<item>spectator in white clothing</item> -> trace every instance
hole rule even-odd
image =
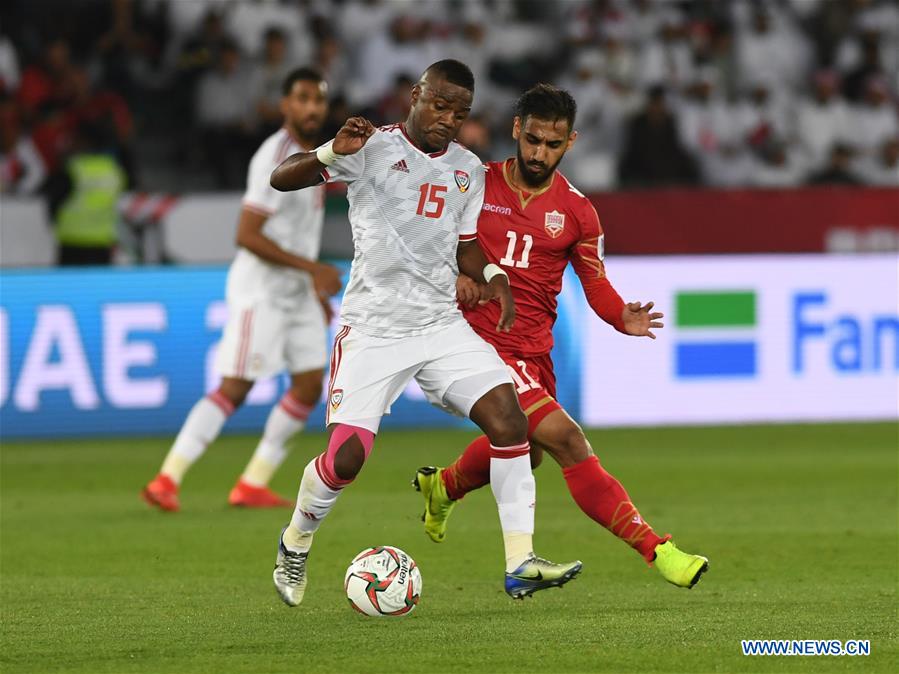
[[[822,69],[815,74],[813,80],[813,96],[802,100],[797,107],[796,130],[804,160],[811,171],[817,171],[824,167],[835,144],[849,140],[849,107],[839,94],[838,74],[833,70]]]
[[[665,12],[658,38],[647,43],[641,51],[640,70],[639,80],[645,87],[660,83],[673,88],[680,88],[692,79],[693,57],[690,47],[685,38],[686,32],[682,17],[673,8]]]
[[[878,152],[885,142],[899,134],[899,125],[896,108],[889,99],[884,77],[872,76],[866,82],[863,101],[850,107],[850,141],[859,153],[872,155]]]
[[[427,39],[428,23],[410,15],[399,15],[391,22],[388,33],[377,33],[369,37],[361,46],[359,53],[359,62],[354,70],[355,76],[346,91],[351,103],[360,106],[375,103],[391,89],[398,75],[420,71],[423,63],[433,62],[431,50],[432,46]]]
[[[773,138],[786,139],[792,137],[792,126],[788,110],[788,104],[784,93],[780,93],[767,81],[760,79],[750,86],[747,99],[738,106],[738,118],[744,140],[752,147],[759,148]]]
[[[745,145],[742,141],[740,124],[729,104],[717,92],[714,70],[704,68],[686,90],[686,96],[680,106],[678,117],[680,135],[685,147],[698,162],[705,183],[718,186],[731,186],[746,183],[749,167]]]
[[[791,31],[784,25],[775,26],[772,21],[772,15],[765,6],[758,4],[753,9],[749,28],[741,31],[737,41],[737,60],[745,82],[752,82],[762,77],[777,89],[793,86],[800,81],[808,55],[808,47],[801,33],[797,31]]]

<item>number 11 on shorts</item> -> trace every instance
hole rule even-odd
[[[507,362],[507,366],[516,387],[516,391],[519,395],[524,393],[529,390],[539,388],[540,384],[526,371],[527,364],[519,359],[516,363],[520,369],[520,373],[516,371],[514,367]]]

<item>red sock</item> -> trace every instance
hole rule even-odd
[[[597,457],[594,455],[577,464],[563,469],[563,474],[572,497],[585,514],[602,525],[641,554],[649,564],[655,559],[654,548],[671,537],[660,538],[642,518],[621,483],[602,468]]]
[[[465,494],[489,484],[490,480],[490,443],[487,437],[483,435],[471,442],[462,455],[442,472],[443,481],[449,497],[455,500],[461,499]]]

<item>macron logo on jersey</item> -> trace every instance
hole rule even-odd
[[[404,159],[401,159],[390,167],[390,170],[401,171],[401,172],[410,173],[410,171]]]
[[[509,207],[499,206],[491,204],[484,202],[481,210],[488,212],[503,215],[511,215],[513,210]]]

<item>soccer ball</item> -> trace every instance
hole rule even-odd
[[[414,560],[401,549],[390,546],[376,546],[362,551],[352,561],[345,575],[345,591],[351,606],[359,612],[369,616],[401,616],[410,613],[419,602],[422,586],[421,574]]]

